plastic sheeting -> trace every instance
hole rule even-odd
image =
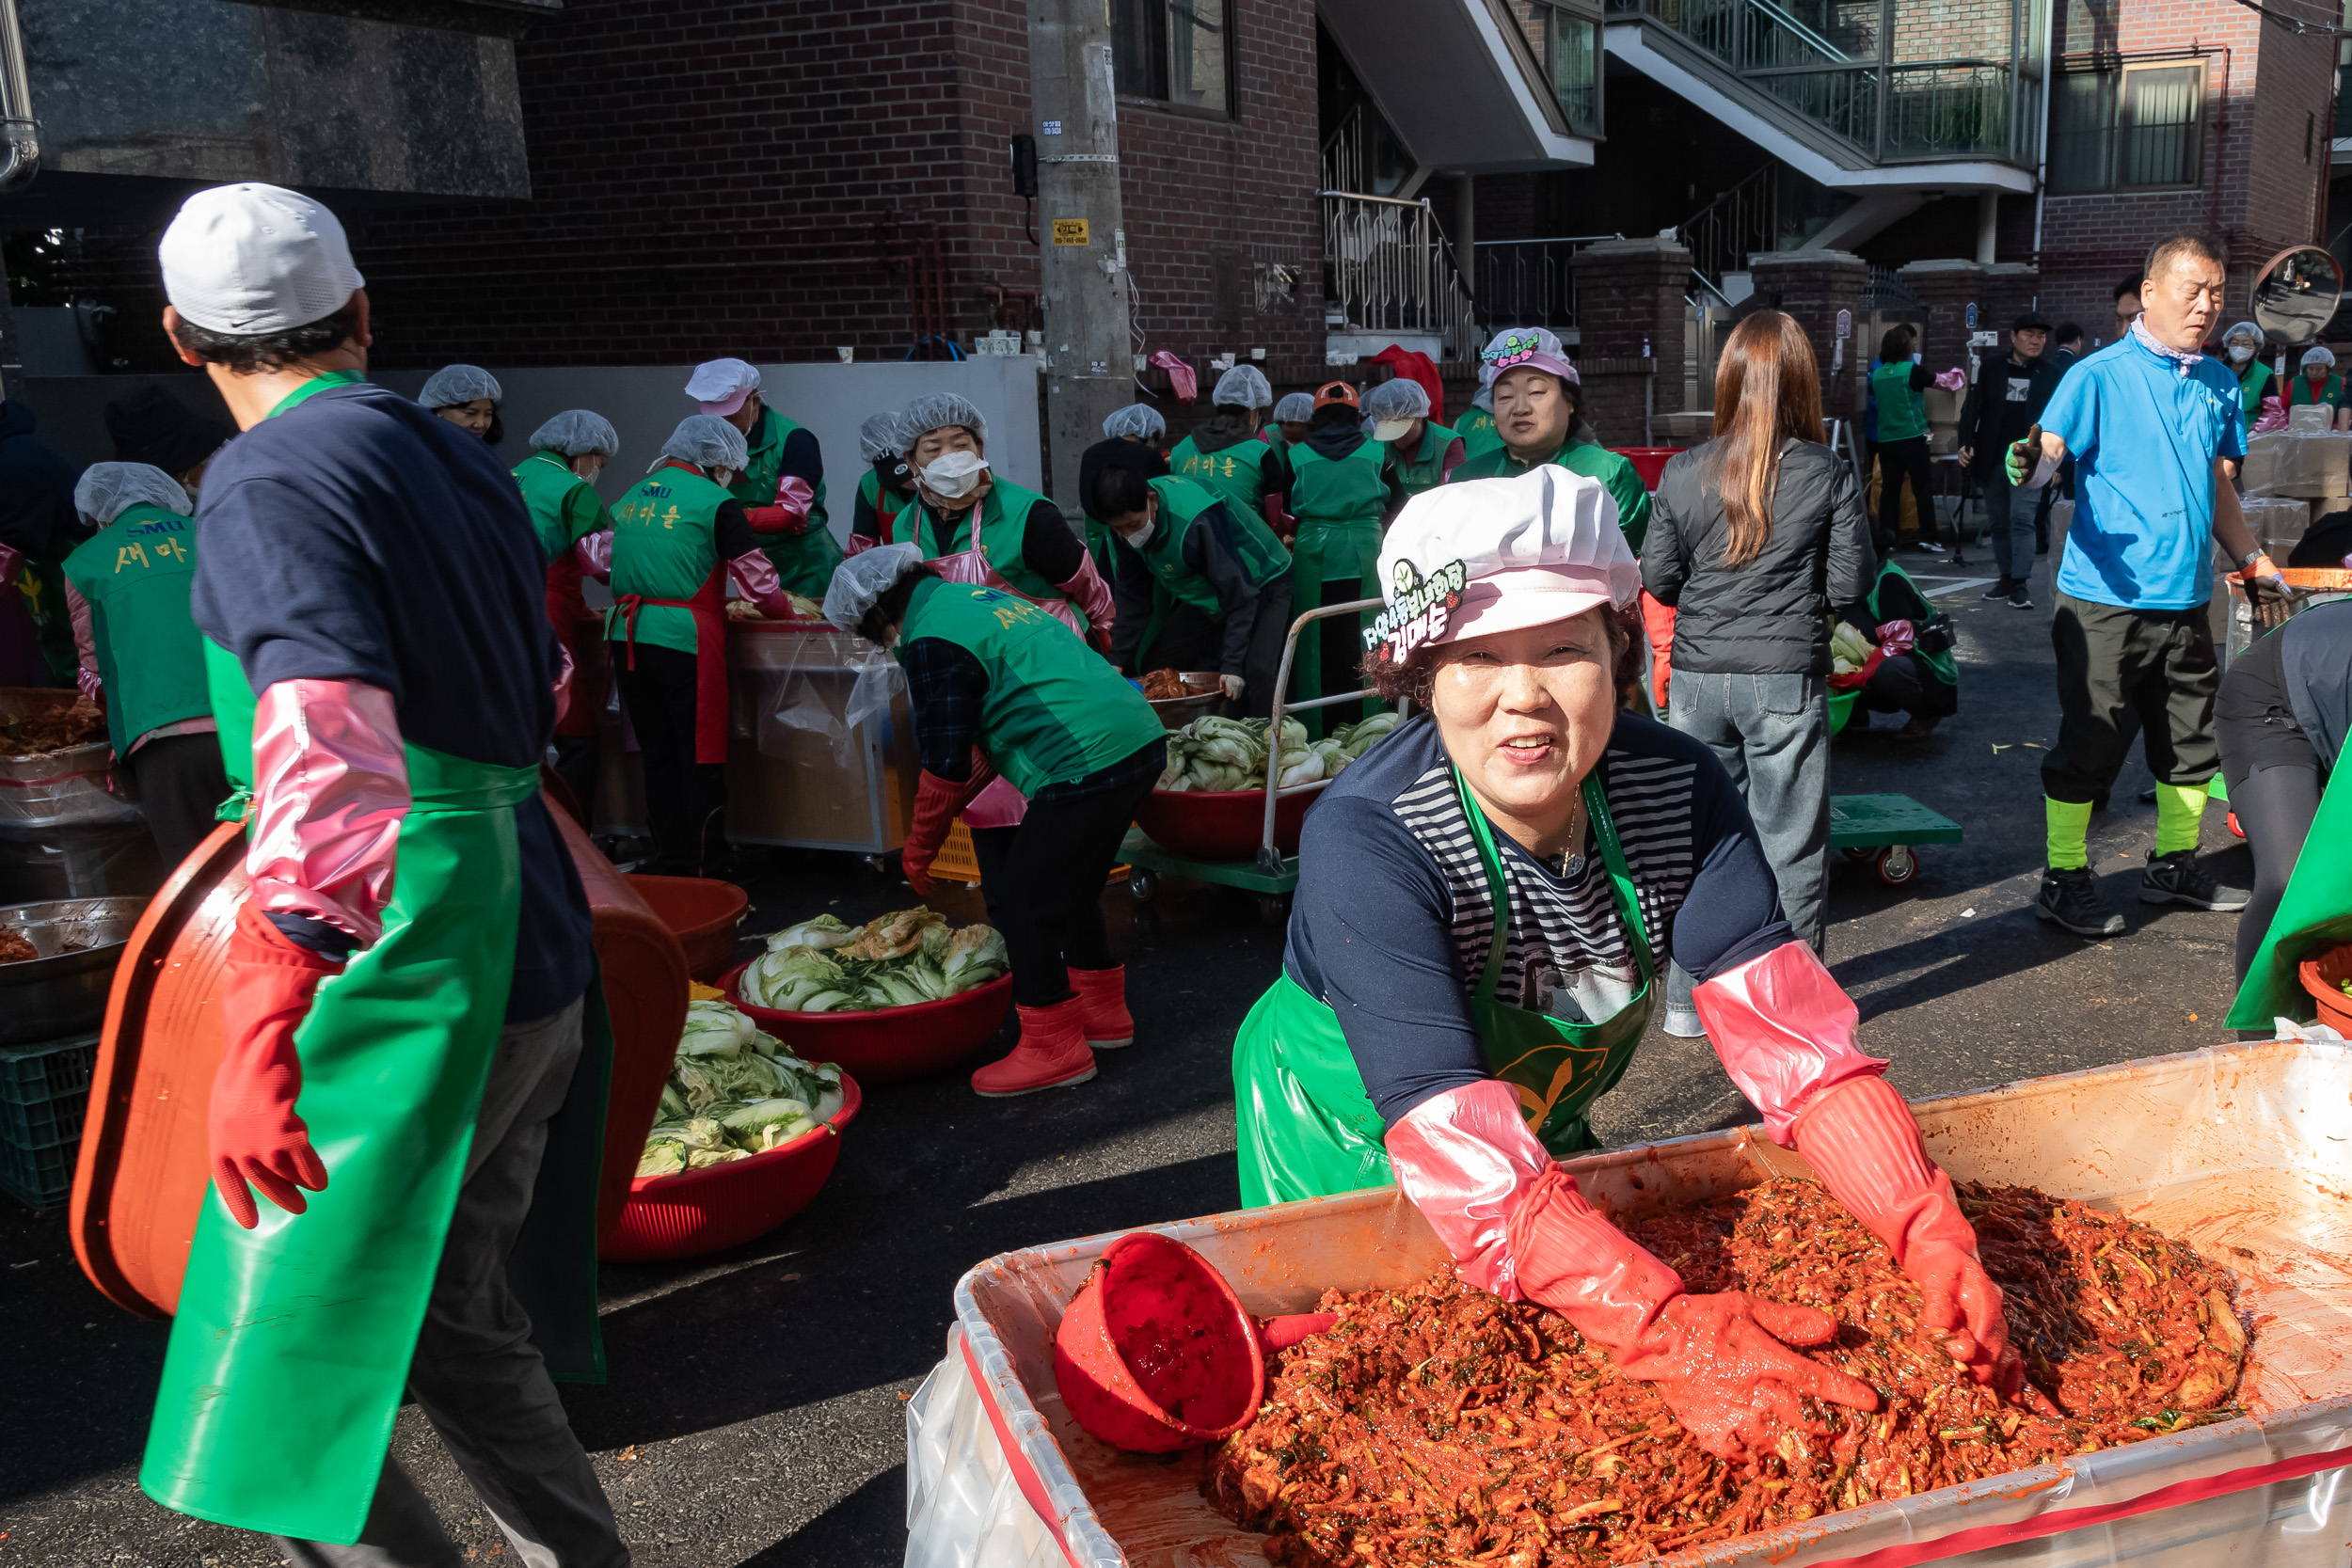
[[[845,636],[840,639],[806,636],[787,643],[782,663],[755,672],[736,671],[736,680],[754,679],[759,688],[755,744],[764,755],[782,757],[798,754],[782,731],[801,731],[826,736],[836,763],[845,770],[858,765],[860,730],[869,722],[888,721],[893,703],[903,699],[908,689],[904,672],[896,657],[877,645]]]
[[[2352,1098],[2352,1049],[2309,1037],[2213,1049],[1923,1101],[1915,1106],[1930,1151],[1959,1180],[2030,1183],[2142,1218],[2236,1268],[2242,1311],[2259,1324],[2241,1399],[2249,1417],[1917,1497],[1876,1504],[1661,1560],[1668,1564],[1802,1568],[1892,1550],[1899,1560],[2078,1568],[2127,1562],[2167,1568],[2336,1568],[2352,1527],[2352,1142],[2338,1141],[2341,1116],[2310,1114]],[[910,1568],[1097,1568],[1258,1567],[1260,1538],[1239,1529],[1200,1499],[1197,1467],[1107,1450],[1071,1424],[1053,1387],[1052,1338],[1062,1311],[1112,1235],[1000,1255],[960,1282],[949,1354],[909,1408]],[[1444,1248],[1392,1188],[1153,1227],[1194,1245],[1225,1273],[1248,1310],[1263,1315],[1309,1308],[1325,1288],[1361,1289],[1409,1282],[1444,1264]],[[1810,1168],[1749,1128],[1568,1161],[1593,1200],[1611,1209],[1697,1199]],[[2075,1527],[2056,1511],[2127,1504],[2161,1492],[2160,1508]],[[1021,1507],[1067,1546],[1061,1559],[1038,1544]]]

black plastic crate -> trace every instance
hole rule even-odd
[[[61,1201],[70,1191],[96,1056],[96,1036],[82,1036],[66,1039],[0,1047],[0,1189],[30,1207],[46,1208]]]

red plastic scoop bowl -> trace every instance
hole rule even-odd
[[[1189,1246],[1151,1231],[1123,1236],[1106,1249],[1066,1312],[1057,1335],[1054,1366],[1058,1391],[1073,1417],[1086,1432],[1115,1448],[1136,1452],[1162,1452],[1223,1440],[1252,1419],[1263,1397],[1264,1367],[1255,1324],[1220,1274]]]

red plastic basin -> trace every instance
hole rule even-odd
[[[1613,449],[1632,463],[1643,481],[1645,489],[1655,491],[1666,464],[1671,458],[1686,449],[1676,447],[1656,447],[1652,448]]]
[[[735,955],[738,927],[749,905],[746,890],[732,883],[710,879],[629,874],[627,879],[679,941],[692,979],[707,984],[726,969]]]
[[[761,1235],[801,1212],[831,1176],[840,1149],[839,1132],[855,1118],[863,1100],[855,1080],[845,1070],[842,1079],[843,1104],[828,1122],[779,1148],[719,1165],[665,1176],[634,1178],[612,1235],[601,1246],[599,1256],[606,1260],[646,1261],[684,1258],[725,1249]]]
[[[2324,949],[2299,963],[2299,979],[2316,1004],[2319,1023],[2329,1026],[2352,1038],[2352,996],[2343,991],[2342,982],[2352,975],[2352,944]]]
[[[1194,860],[1216,862],[1254,860],[1263,839],[1265,795],[1263,791],[1202,792],[1153,790],[1137,815],[1136,822],[1156,845],[1172,854]],[[1285,854],[1297,852],[1304,815],[1321,792],[1280,797],[1276,807],[1275,844]]]
[[[1057,1387],[1073,1418],[1091,1435],[1120,1449],[1157,1453],[1223,1440],[1254,1418],[1263,1395],[1264,1369],[1255,1324],[1221,1275],[1193,1249],[1156,1232],[1136,1232],[1110,1243],[1064,1315],[1056,1338],[1054,1368]]]
[[[866,1082],[894,1083],[923,1076],[957,1063],[993,1038],[1011,999],[1011,975],[943,1000],[891,1008],[810,1013],[765,1008],[749,1004],[740,995],[740,980],[749,963],[730,968],[717,983],[731,1003],[805,1059],[836,1063],[848,1073]]]

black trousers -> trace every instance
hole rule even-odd
[[[2259,639],[2232,664],[2220,684],[2213,725],[2231,807],[2254,856],[2255,884],[2236,933],[2236,974],[2241,983],[2249,972],[2304,847],[2330,772],[2294,713],[2281,667],[2280,641],[2276,634]]]
[[[2045,796],[2066,803],[2104,800],[2126,757],[2135,727],[2141,731],[2148,767],[2160,782],[2180,785],[2204,784],[2218,768],[2213,720],[2219,675],[2205,606],[2169,610],[2126,609],[2059,594],[2052,626],[2061,721],[2057,743],[2041,766]]]
[[[566,736],[559,734],[554,739],[556,771],[572,793],[580,809],[583,826],[593,828],[595,821],[595,803],[600,767],[599,736]]]
[[[217,824],[215,813],[230,793],[217,735],[204,733],[155,738],[135,749],[126,762],[167,876],[193,852]]]
[[[1147,777],[1126,787],[1070,801],[1031,801],[1023,821],[1015,827],[974,830],[972,833],[991,921],[1004,933],[1011,964],[1014,1002],[1020,1006],[1049,1007],[1073,995],[1067,971],[1114,968],[1101,907],[1106,877],[1134,816],[1156,782]]]
[[[1879,442],[1876,449],[1881,483],[1878,515],[1879,546],[1883,554],[1898,540],[1900,516],[1900,486],[1908,479],[1917,513],[1920,542],[1933,542],[1937,530],[1928,437],[1922,436],[1901,440]]]
[[[1867,712],[1902,712],[1916,720],[1933,722],[1957,711],[1956,690],[1937,678],[1915,654],[1908,654],[1884,658],[1859,692],[1860,705]]]
[[[1221,638],[1221,624],[1194,606],[1180,600],[1169,605],[1150,645],[1138,649],[1136,671],[1138,674],[1167,669],[1187,672],[1213,670],[1217,666]]]
[[[1280,660],[1292,616],[1293,579],[1288,575],[1266,586],[1261,593],[1258,614],[1245,658],[1243,698],[1228,706],[1229,717],[1269,718],[1279,673]]]
[[[640,641],[634,652],[634,670],[627,651],[615,649],[615,673],[625,707],[641,746],[648,824],[658,850],[652,870],[658,874],[724,879],[731,869],[725,829],[726,784],[724,765],[695,762],[696,656]]]

